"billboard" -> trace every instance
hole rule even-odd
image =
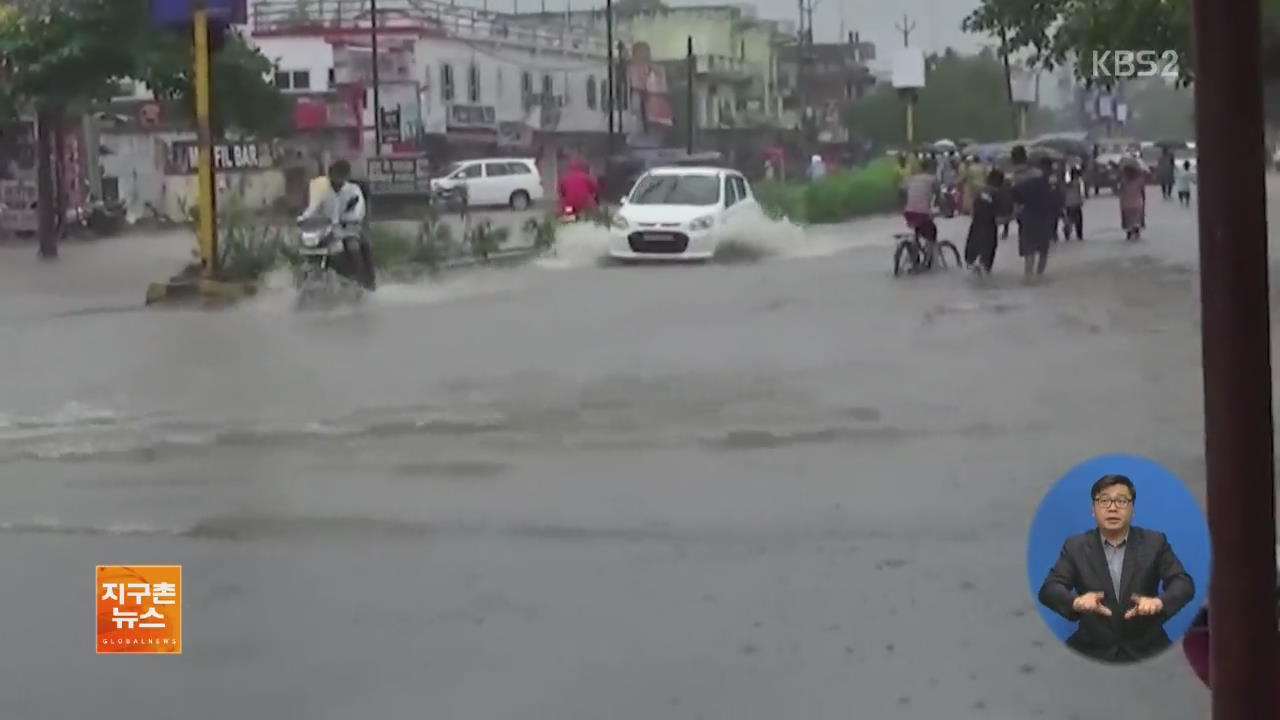
[[[198,0],[151,0],[151,12],[152,24],[159,26],[176,26],[189,25]],[[204,0],[211,21],[222,24],[247,24],[247,0]]]
[[[894,58],[892,79],[893,85],[896,89],[917,89],[925,87],[925,58],[922,50],[914,48],[905,48],[898,51]]]

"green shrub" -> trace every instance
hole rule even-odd
[[[817,223],[838,222],[856,217],[895,210],[898,203],[898,181],[897,170],[892,160],[887,158],[879,160],[860,170],[832,174],[808,185],[804,192],[804,205],[807,221]]]
[[[797,223],[807,222],[807,215],[805,205],[805,186],[776,181],[766,181],[754,185],[754,193],[758,203],[767,215],[775,220],[788,219]]]
[[[767,181],[755,185],[755,196],[765,213],[775,219],[786,219],[800,223],[832,223],[867,215],[896,210],[898,202],[898,179],[896,166],[890,158],[878,160],[863,168],[831,174],[815,182],[804,184]]]
[[[367,236],[371,249],[375,268],[382,269],[407,263],[417,248],[418,244],[413,234],[382,225],[373,225],[366,229]]]
[[[558,226],[558,220],[553,214],[542,218],[531,218],[523,225],[523,230],[534,248],[538,250],[548,250],[554,246],[557,238]]]
[[[504,227],[496,227],[490,222],[486,220],[478,223],[468,229],[465,234],[465,239],[475,257],[483,262],[487,262],[490,256],[497,253],[509,235],[509,229]]]
[[[229,281],[256,281],[285,261],[288,250],[288,243],[281,228],[246,223],[240,224],[224,221],[220,227],[219,258],[219,271],[222,278]]]

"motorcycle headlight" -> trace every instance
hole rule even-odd
[[[629,224],[625,217],[618,215],[614,215],[611,221],[612,227],[619,230],[626,230],[629,228]]]
[[[694,219],[690,224],[690,230],[697,231],[708,230],[715,224],[715,217],[710,215]]]

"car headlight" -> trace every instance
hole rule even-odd
[[[619,230],[628,230],[629,224],[625,217],[618,215],[614,215],[611,222],[612,227]]]
[[[709,215],[694,219],[690,224],[690,230],[697,231],[708,230],[715,224],[715,216]]]

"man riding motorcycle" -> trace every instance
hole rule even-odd
[[[311,185],[312,195],[309,206],[296,220],[300,224],[317,217],[326,218],[334,225],[364,225],[367,207],[364,195],[358,184],[350,181],[350,164],[344,160],[338,160],[331,165],[325,178],[316,178]],[[365,233],[361,232],[355,237],[355,249],[344,243],[344,248],[353,264],[357,266],[360,283],[368,290],[376,289],[376,283],[371,247]],[[320,180],[327,180],[327,185]]]
[[[594,211],[598,207],[600,188],[599,181],[592,175],[587,163],[581,159],[575,159],[570,164],[569,169],[558,183],[558,196],[561,210],[575,216]]]

